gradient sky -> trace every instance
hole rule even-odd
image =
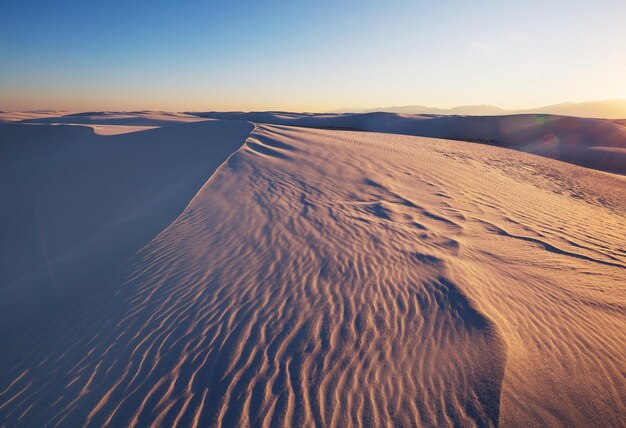
[[[280,1],[49,1],[5,0],[0,3],[0,109],[132,110],[141,109],[190,110],[268,110],[325,111],[346,107],[371,107],[414,104],[443,107],[470,104],[492,104],[507,108],[527,108],[565,101],[583,101],[626,97],[626,0],[575,1],[553,0],[533,1]]]

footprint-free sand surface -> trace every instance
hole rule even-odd
[[[0,126],[0,195],[9,208],[2,211],[0,345],[0,426],[574,426],[621,427],[626,419],[626,177],[500,147],[406,135],[305,128],[229,119],[165,124],[129,121],[126,126],[160,126],[119,135],[99,135],[82,126],[12,124]]]
[[[247,120],[259,123],[278,124],[295,126],[379,132],[458,140],[504,147],[535,154],[594,169],[626,175],[626,131],[623,120],[607,121],[607,120],[545,114],[522,114],[498,116],[427,115],[401,114],[382,112],[351,114],[316,114],[273,112],[207,112],[194,114],[198,116],[226,120]]]

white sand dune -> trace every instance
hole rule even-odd
[[[540,155],[587,167],[614,173],[626,174],[626,131],[621,120],[610,120],[541,114],[525,114],[486,116],[458,116],[400,114],[384,112],[337,114],[322,114],[275,112],[225,112],[179,113],[145,111],[124,113],[112,112],[94,112],[53,115],[49,112],[23,117],[20,123],[69,124],[91,126],[97,134],[108,135],[140,131],[154,127],[196,121],[206,118],[225,120],[244,120],[257,123],[278,124],[295,126],[391,133],[468,141],[510,148]]]
[[[69,124],[72,125],[76,125],[80,126],[89,127],[93,129],[95,134],[102,135],[116,135],[143,131],[160,127],[158,126],[144,126],[124,125],[92,124]]]
[[[182,113],[146,111],[138,112],[91,112],[75,113],[42,117],[35,117],[20,121],[23,123],[74,124],[95,125],[112,125],[135,126],[160,126],[201,121],[202,119],[195,116]]]
[[[620,119],[618,120],[612,120],[611,122],[618,124],[622,126],[626,126],[626,119]]]
[[[587,167],[615,173],[626,174],[626,153],[614,151],[610,153],[594,148],[599,147],[626,149],[626,129],[618,123],[605,120],[551,115],[465,116],[416,115],[387,113],[382,112],[358,114],[326,114],[322,115],[273,112],[229,113],[207,112],[209,113],[195,113],[199,116],[221,119],[247,120],[260,123],[326,128],[335,128],[411,135],[469,141],[510,148],[540,155]]]
[[[44,318],[28,314],[28,300],[14,300],[15,311],[0,313],[0,354],[0,419],[6,426],[385,426],[623,426],[626,409],[624,342],[626,338],[626,178],[499,147],[402,135],[296,128],[231,120],[183,124],[123,135],[101,136],[81,127],[15,125],[2,128],[2,200],[12,201],[0,224],[11,244],[2,244],[4,297],[13,297],[26,282],[37,293],[54,288],[52,307]],[[42,237],[32,230],[41,220],[46,233],[59,232],[45,247],[49,256],[30,254]],[[308,126],[347,126],[349,122],[310,117],[296,122]],[[33,214],[32,198],[50,196],[43,215]],[[31,272],[56,267],[54,285]],[[82,257],[67,258],[78,247]],[[21,327],[31,315],[33,328]],[[268,115],[291,121],[291,115]],[[178,176],[182,183],[167,191]]]
[[[79,125],[92,128],[97,135],[116,135],[135,132],[183,123],[199,122],[205,120],[196,116],[180,113],[147,111],[135,112],[92,112],[76,113],[48,111],[37,111],[33,112],[0,112],[0,123],[13,123],[18,122],[22,124]]]
[[[137,133],[112,136],[99,136],[87,127],[36,125],[0,125],[0,197],[5,207],[0,212],[0,220],[2,235],[0,250],[0,311],[11,326],[25,322],[38,328],[40,316],[60,305],[70,305],[77,294],[89,294],[99,285],[91,284],[94,276],[107,275],[111,267],[124,261],[161,231],[181,213],[188,202],[218,166],[243,143],[253,126],[244,122],[203,121],[198,123],[183,124]],[[34,321],[24,315],[37,313]]]
[[[19,122],[27,120],[40,119],[64,116],[75,112],[62,111],[50,110],[34,110],[32,111],[0,111],[0,123],[6,123]]]

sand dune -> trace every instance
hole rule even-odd
[[[432,116],[386,113],[344,114],[326,114],[322,115],[273,112],[231,113],[208,112],[210,113],[195,113],[200,116],[221,119],[249,120],[254,122],[285,125],[381,132],[470,141],[510,148],[540,155],[583,166],[610,172],[626,174],[626,156],[623,152],[614,150],[610,154],[595,147],[626,148],[626,129],[618,124],[604,120],[548,115],[470,116]]]
[[[65,116],[73,113],[65,111],[47,110],[34,110],[32,111],[0,111],[0,123],[5,123],[20,122],[25,120],[38,119],[53,117]]]
[[[71,306],[78,295],[88,294],[100,285],[92,278],[108,274],[111,267],[121,263],[155,236],[177,217],[219,164],[242,144],[252,127],[249,123],[205,121],[197,123],[183,124],[138,133],[104,137],[97,135],[89,128],[74,126],[50,126],[0,125],[0,198],[6,206],[0,213],[2,236],[0,250],[0,307],[5,325],[28,324],[38,329],[39,317],[59,306]],[[8,329],[15,332],[15,340],[21,340],[19,330]],[[35,320],[26,316],[36,313]]]
[[[164,112],[143,111],[139,112],[88,112],[49,116],[43,118],[39,117],[31,118],[21,121],[21,123],[75,124],[94,125],[151,126],[160,126],[201,121],[198,117],[182,113]]]
[[[181,113],[145,111],[137,112],[93,112],[75,113],[48,111],[36,112],[0,112],[0,123],[40,124],[65,125],[78,125],[92,128],[97,135],[117,135],[126,133],[137,132],[160,127],[186,123],[203,121],[204,119]]]
[[[620,119],[618,120],[612,120],[613,123],[616,123],[622,126],[626,126],[626,119]]]
[[[399,114],[384,112],[345,114],[317,114],[278,112],[220,112],[188,113],[146,112],[121,113],[111,112],[91,112],[27,118],[19,123],[71,124],[89,126],[98,134],[107,135],[141,131],[152,127],[167,126],[175,123],[196,121],[206,118],[225,120],[240,120],[262,123],[295,126],[391,133],[468,141],[511,148],[587,167],[614,173],[626,174],[626,130],[620,120],[609,120],[553,115],[526,114],[491,116],[457,116]]]
[[[80,127],[17,126],[1,129],[5,162],[16,166],[1,182],[3,201],[17,193],[5,185],[24,179],[33,188],[49,185],[46,194],[69,185],[79,194],[60,201],[77,211],[67,225],[61,215],[53,216],[48,230],[62,230],[53,254],[60,256],[98,235],[99,226],[82,222],[104,224],[129,212],[139,212],[139,221],[119,224],[117,232],[132,235],[154,221],[123,253],[113,268],[99,253],[112,242],[96,241],[94,256],[72,259],[62,266],[61,291],[87,287],[88,293],[60,292],[68,310],[55,312],[26,335],[2,313],[0,340],[13,346],[0,348],[0,418],[7,426],[312,426],[623,426],[626,404],[624,345],[626,326],[625,178],[503,148],[410,136],[259,125],[233,120],[185,124],[107,138]],[[23,251],[38,244],[15,237],[15,259],[3,258],[4,266],[26,261],[14,278],[46,260]],[[271,114],[272,118],[313,126],[341,126],[368,122]],[[26,201],[2,219],[4,235],[10,220],[27,232],[33,225]],[[52,184],[45,173],[38,179],[33,171],[42,168],[55,175],[70,164],[87,168]],[[170,193],[162,189],[176,177],[197,167],[198,172]],[[35,289],[47,288],[43,279],[33,279]],[[98,170],[102,155],[112,158]],[[45,137],[49,148],[34,147]],[[72,276],[79,267],[88,273]]]

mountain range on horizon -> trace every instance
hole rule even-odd
[[[463,116],[500,116],[522,114],[545,114],[586,118],[605,119],[611,120],[623,125],[626,121],[626,99],[611,99],[609,100],[583,102],[579,103],[566,102],[528,109],[506,109],[496,106],[487,104],[458,106],[448,109],[416,105],[363,108],[352,107],[333,110],[326,112],[335,114],[354,113],[369,113],[380,112],[404,114],[433,115],[452,116],[456,115]],[[44,116],[52,116],[60,114],[81,116],[89,114],[103,113],[106,111],[97,111],[81,112],[65,110],[50,109],[14,110],[0,109],[0,113],[5,113],[0,118],[0,122],[6,122],[10,116],[15,120],[19,120],[21,116],[29,117],[33,114]],[[288,112],[281,110],[269,110],[276,112]],[[155,112],[149,109],[142,112]],[[234,111],[223,111],[223,113],[231,113]],[[127,112],[125,113],[137,113],[138,111]],[[120,109],[117,113],[124,112]]]
[[[379,107],[367,109],[357,108],[346,108],[332,111],[335,113],[349,113],[388,112],[410,114],[430,114],[453,115],[499,115],[522,114],[549,114],[584,117],[594,118],[617,119],[622,119],[626,118],[626,99],[610,99],[612,100],[592,101],[579,103],[567,102],[529,109],[505,109],[491,105],[468,105],[455,107],[450,109],[446,109],[416,105],[401,106]]]

